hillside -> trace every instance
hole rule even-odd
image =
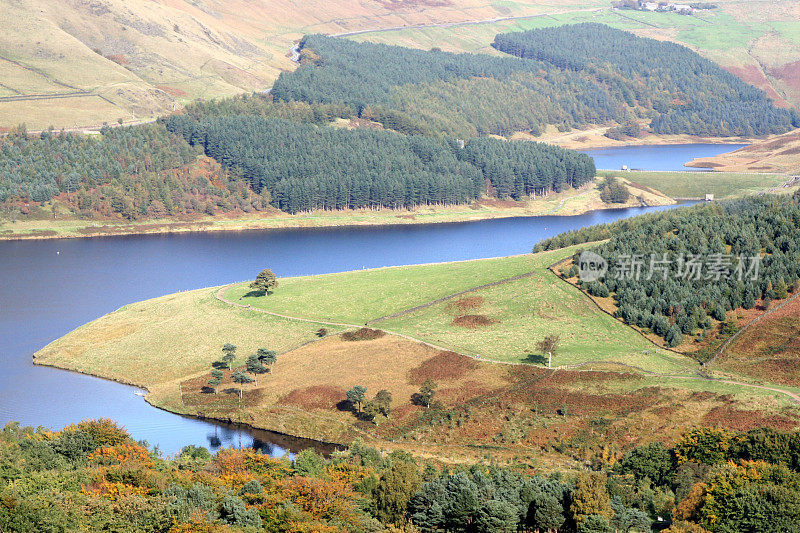
[[[779,105],[784,106],[800,104],[800,79],[797,75],[797,66],[800,55],[800,40],[797,33],[800,16],[800,2],[789,0],[778,2],[764,2],[745,0],[724,0],[713,3],[717,8],[697,11],[690,16],[667,12],[655,12],[609,8],[607,3],[585,3],[584,8],[539,16],[497,21],[483,24],[399,29],[368,33],[351,37],[356,40],[394,44],[425,49],[436,47],[449,51],[492,52],[490,45],[498,33],[513,32],[585,22],[602,23],[643,36],[682,44],[719,64],[745,81],[764,90]]]
[[[286,1],[248,2],[237,0],[171,1],[73,0],[55,3],[42,0],[1,0],[0,19],[4,31],[0,38],[0,128],[26,122],[30,129],[96,126],[122,118],[128,121],[171,110],[191,99],[215,97],[268,88],[281,71],[295,68],[286,52],[303,34],[356,32],[352,39],[377,41],[423,48],[439,47],[453,51],[490,51],[489,45],[497,33],[594,20],[643,35],[680,42],[717,62],[746,81],[764,89],[781,105],[800,101],[796,72],[800,48],[795,27],[800,3],[788,0],[762,9],[762,3],[737,0],[717,2],[720,8],[691,16],[609,9],[609,2],[596,0],[568,3],[545,0],[525,0],[488,4],[471,0],[340,1],[295,3]]]
[[[794,131],[786,134],[755,143],[735,151],[712,158],[696,159],[688,163],[687,166],[709,168],[719,171],[748,172],[781,172],[795,174],[800,173],[800,132]]]
[[[691,134],[729,136],[741,135],[746,136],[782,133],[800,125],[800,117],[775,107],[764,92],[748,84],[688,48],[672,43],[641,37],[600,24],[586,23],[530,31],[499,34],[493,43],[494,47],[506,53],[555,65],[566,71],[595,76],[613,87],[613,79],[620,87],[622,100],[629,105],[651,106],[654,112],[649,125],[652,132],[659,134]],[[632,83],[626,87],[621,80]]]
[[[488,5],[474,0],[415,0],[399,2],[371,0],[355,3],[338,0],[297,3],[285,0],[251,2],[240,0],[148,0],[70,0],[56,3],[45,0],[1,0],[0,15],[0,126],[10,126],[24,121],[31,129],[87,126],[164,114],[190,100],[268,89],[281,71],[294,68],[286,52],[306,32],[336,33],[386,27],[488,19],[536,12],[547,1],[518,2],[509,7]]]
[[[796,261],[798,242],[797,221],[800,216],[800,193],[790,196],[768,195],[713,203],[663,214],[649,215],[565,233],[537,244],[535,250],[552,250],[581,243],[609,239],[593,251],[607,262],[608,271],[587,279],[580,269],[580,259],[576,256],[558,270],[561,276],[592,296],[599,307],[642,332],[659,344],[690,355],[703,363],[714,360],[717,351],[747,323],[765,312],[773,303],[785,300],[796,293],[800,279],[800,267]]]
[[[304,38],[300,44],[301,67],[290,73],[282,73],[271,91],[278,100],[347,105],[358,110],[360,116],[405,132],[442,133],[464,137],[487,134],[509,135],[524,130],[537,136],[552,124],[564,131],[594,124],[620,124],[616,137],[639,137],[642,123],[655,134],[691,134],[723,137],[783,134],[800,124],[798,112],[775,107],[763,91],[749,85],[686,47],[637,36],[602,24],[587,23],[496,35],[493,46],[508,55],[458,54],[435,50],[428,52],[397,46],[356,42],[314,34]]]

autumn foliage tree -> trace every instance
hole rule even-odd
[[[590,515],[598,515],[603,517],[609,522],[613,515],[613,510],[610,503],[610,498],[606,489],[607,477],[606,473],[592,473],[582,473],[578,475],[573,496],[572,504],[570,508],[574,521],[580,526]]]

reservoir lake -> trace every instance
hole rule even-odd
[[[213,451],[227,446],[256,448],[277,457],[315,443],[269,432],[180,416],[154,408],[145,402],[138,388],[71,372],[33,365],[31,355],[43,346],[83,324],[129,303],[166,294],[250,279],[263,268],[272,268],[279,277],[317,274],[396,265],[473,259],[527,253],[540,240],[574,229],[675,207],[668,206],[602,210],[575,216],[522,217],[458,223],[372,227],[351,227],[105,237],[57,240],[0,241],[0,358],[5,372],[0,384],[0,425],[10,421],[56,429],[89,418],[110,417],[125,427],[136,438],[157,446],[165,454],[176,454],[184,444],[204,445]],[[657,163],[658,154],[677,160],[710,155],[706,150],[680,150],[677,146],[613,148],[617,155],[598,156],[598,168],[619,168],[622,164],[652,170],[673,170]],[[721,153],[735,148],[729,145],[687,145],[712,146]]]

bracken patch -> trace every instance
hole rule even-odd
[[[367,327],[354,331],[348,331],[341,334],[342,340],[349,341],[374,340],[384,336],[385,332],[376,329],[366,328]]]
[[[342,401],[346,395],[345,390],[341,388],[327,385],[316,385],[293,390],[278,400],[277,404],[290,405],[305,409],[335,409],[338,402]]]
[[[461,313],[481,307],[485,301],[483,297],[477,296],[459,298],[458,300],[452,301],[447,304],[447,309],[451,311],[455,310]]]
[[[471,380],[464,383],[460,383],[456,387],[440,389],[437,393],[437,400],[441,400],[449,404],[461,404],[474,398],[488,394],[491,391],[478,381]]]
[[[499,322],[498,320],[482,315],[471,315],[462,315],[455,318],[452,322],[452,324],[458,326],[470,329],[476,329],[489,326]]]
[[[642,379],[640,375],[631,373],[596,371],[575,371],[573,372],[558,372],[547,378],[547,384],[569,385],[581,382],[628,381]]]
[[[479,365],[476,361],[469,357],[461,355],[454,352],[446,351],[441,352],[425,361],[408,372],[408,379],[410,384],[421,384],[428,379],[435,381],[458,379],[477,369]]]
[[[704,425],[712,427],[723,427],[734,430],[741,431],[747,431],[751,429],[762,427],[771,427],[777,429],[786,431],[794,429],[797,425],[796,421],[780,415],[776,415],[756,410],[742,410],[727,406],[722,406],[711,409],[704,417],[702,421]]]
[[[156,88],[163,91],[171,96],[176,97],[181,97],[189,95],[187,92],[181,89],[176,88],[165,85],[157,85]]]

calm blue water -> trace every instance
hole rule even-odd
[[[703,170],[684,166],[693,159],[701,157],[711,157],[736,150],[748,145],[742,144],[710,144],[696,143],[698,144],[633,146],[606,148],[582,151],[594,158],[597,169],[618,170],[624,165],[631,169],[658,171]]]
[[[0,425],[15,419],[26,425],[56,428],[88,418],[109,417],[121,422],[137,439],[144,439],[169,454],[190,443],[215,448],[222,446],[254,446],[276,455],[309,445],[264,432],[244,430],[177,416],[148,406],[132,387],[56,369],[32,366],[31,355],[38,349],[75,328],[125,304],[173,292],[223,284],[250,278],[267,265],[279,276],[308,275],[382,266],[483,258],[529,252],[536,242],[561,232],[666,208],[655,207],[599,211],[573,217],[514,218],[465,223],[391,227],[271,230],[239,233],[191,234],[38,241],[0,242],[0,332],[3,375],[0,381]]]

